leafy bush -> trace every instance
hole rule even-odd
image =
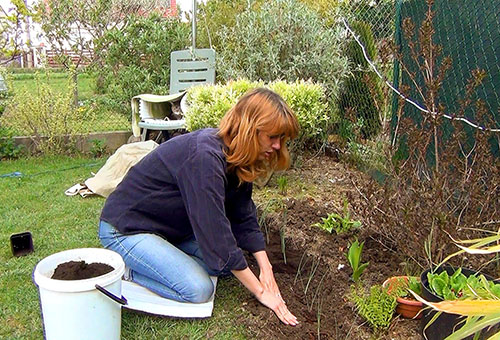
[[[328,95],[336,95],[340,85],[347,73],[348,67],[347,59],[342,55],[341,48],[344,39],[340,27],[328,28],[322,18],[312,9],[297,0],[277,0],[265,2],[260,8],[256,9],[249,7],[237,16],[234,26],[225,26],[218,32],[221,43],[218,47],[217,69],[220,77],[225,80],[237,79],[243,77],[253,80],[261,80],[267,82],[279,79],[292,82],[298,79],[309,79],[325,84]]]
[[[75,147],[72,137],[61,137],[74,135],[80,130],[82,124],[96,125],[92,120],[92,116],[89,111],[81,108],[74,108],[73,103],[72,89],[69,83],[66,93],[55,92],[47,83],[36,79],[37,85],[37,92],[33,93],[23,89],[16,91],[10,100],[5,112],[0,119],[0,124],[9,129],[16,135],[26,135],[34,137],[33,140],[36,149],[44,153],[59,153],[70,151]]]
[[[386,289],[379,285],[372,286],[368,295],[362,287],[358,285],[357,287],[351,286],[351,291],[350,298],[354,303],[359,314],[367,321],[370,326],[376,330],[386,330],[389,326],[397,304],[395,296],[388,294]]]
[[[89,151],[91,155],[95,158],[101,157],[107,153],[107,148],[105,140],[99,139],[91,139],[89,141],[91,145]]]
[[[220,30],[224,27],[232,27],[235,25],[236,17],[246,9],[249,7],[256,11],[265,0],[211,0],[204,2],[200,2],[198,6],[197,24],[197,46],[201,46],[206,47],[211,46],[217,51],[221,50],[222,42],[221,44]]]
[[[328,115],[325,93],[321,85],[303,81],[298,81],[291,83],[280,81],[267,84],[245,80],[229,81],[226,85],[205,85],[193,87],[188,90],[188,100],[190,107],[186,114],[187,130],[192,131],[202,128],[218,126],[220,120],[224,115],[237,101],[242,95],[250,89],[261,86],[265,86],[280,94],[297,116],[301,128],[299,136],[294,142],[294,147],[302,148],[308,143],[319,145],[327,138],[327,131],[330,123]]]
[[[8,130],[4,128],[0,128],[0,160],[5,159],[15,159],[19,157],[23,150],[23,146],[19,145],[15,145],[12,135]]]
[[[121,29],[111,29],[101,39],[96,42],[96,53],[101,55],[104,65],[98,71],[102,77],[98,82],[102,93],[105,89],[111,98],[122,104],[122,110],[127,113],[130,108],[130,99],[134,96],[142,93],[165,94],[169,93],[170,65],[170,53],[175,50],[183,49],[189,44],[190,26],[176,18],[164,18],[154,13],[147,17],[138,17],[130,21],[129,25]]]

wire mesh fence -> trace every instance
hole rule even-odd
[[[348,139],[356,135],[365,138],[372,138],[380,134],[388,134],[391,116],[392,91],[383,85],[383,78],[391,79],[393,70],[393,58],[389,48],[393,40],[395,29],[394,23],[395,9],[395,2],[391,0],[358,0],[346,2],[341,8],[341,14],[343,22],[348,32],[349,41],[346,52],[352,67],[352,74],[346,81],[339,99],[339,110],[341,121],[340,134]],[[378,69],[382,78],[377,75],[373,67]]]

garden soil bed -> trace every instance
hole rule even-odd
[[[344,198],[348,199],[353,219],[364,221],[356,210],[362,211],[361,197],[357,188],[368,180],[363,174],[356,172],[326,156],[319,156],[306,161],[300,169],[289,170],[288,176],[307,179],[307,186],[314,186],[313,194],[298,195],[293,192],[283,198],[286,213],[278,213],[267,216],[264,227],[268,241],[267,249],[279,287],[290,311],[299,318],[300,324],[294,327],[281,324],[275,315],[249,295],[242,302],[241,321],[256,339],[373,339],[374,332],[355,311],[348,297],[352,283],[350,279],[352,273],[345,255],[349,245],[356,237],[365,242],[361,261],[370,263],[361,277],[365,286],[381,284],[390,276],[404,274],[404,259],[398,257],[396,253],[385,248],[372,237],[369,226],[364,225],[360,231],[341,235],[330,234],[312,225],[333,212],[341,212]],[[384,339],[421,339],[420,322],[415,320],[406,320],[395,316],[388,332],[379,333],[377,337]],[[248,262],[254,272],[258,274],[258,267],[251,257]]]

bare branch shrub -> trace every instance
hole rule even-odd
[[[402,114],[405,101],[400,100],[397,124],[392,147],[388,152],[392,160],[388,179],[382,187],[376,183],[363,190],[367,201],[366,215],[383,245],[402,252],[403,256],[412,259],[421,266],[430,266],[454,250],[447,234],[464,239],[480,236],[479,228],[486,230],[497,230],[500,223],[500,161],[493,155],[490,142],[498,139],[498,133],[483,129],[469,127],[455,118],[463,117],[466,110],[473,110],[477,122],[482,126],[494,126],[483,101],[475,98],[475,91],[485,77],[485,71],[474,69],[465,90],[465,97],[456,99],[460,104],[458,111],[453,113],[447,112],[451,120],[444,117],[446,108],[439,101],[438,93],[442,86],[445,75],[452,67],[452,59],[442,55],[442,47],[433,43],[433,0],[427,0],[428,11],[416,35],[415,26],[408,18],[404,20],[403,31],[407,40],[412,59],[424,80],[422,85],[417,82],[417,74],[404,65],[399,51],[394,51],[395,55],[401,62],[403,72],[407,73],[411,83],[429,112],[419,111],[418,117],[408,118]],[[405,96],[409,89],[402,86],[400,90]]]

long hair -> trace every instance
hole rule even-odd
[[[299,130],[299,125],[295,115],[286,103],[277,93],[265,88],[258,88],[248,92],[240,98],[236,105],[227,112],[220,122],[218,134],[222,139],[226,147],[225,153],[229,171],[234,171],[241,182],[250,182],[272,170],[285,170],[289,165],[289,153],[286,146],[286,141],[297,137]],[[280,135],[280,148],[267,160],[259,160],[260,147],[258,139],[258,131],[272,135]]]

